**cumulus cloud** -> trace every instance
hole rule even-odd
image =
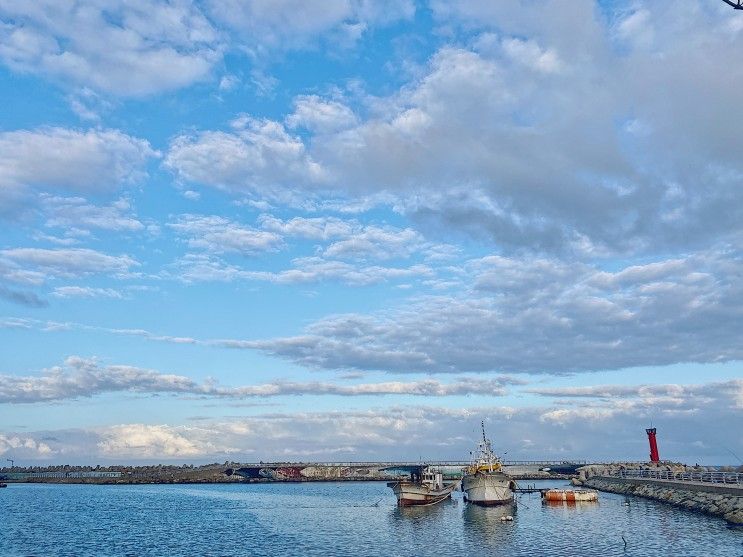
[[[218,33],[196,5],[189,0],[178,2],[150,0],[134,3],[99,0],[82,7],[69,3],[44,0],[31,4],[20,1],[4,2],[0,8],[0,59],[13,69],[37,73],[66,82],[121,96],[142,96],[186,86],[209,77],[212,66],[221,59],[221,48]]]
[[[416,264],[405,267],[396,267],[376,265],[366,265],[334,260],[327,260],[320,257],[303,257],[292,260],[293,268],[276,272],[259,270],[248,270],[225,262],[217,258],[201,255],[191,254],[185,256],[175,264],[175,276],[187,282],[221,281],[228,282],[237,280],[262,281],[279,284],[298,284],[322,282],[338,282],[355,286],[364,286],[403,279],[432,277],[434,272],[428,265]]]
[[[412,229],[361,223],[355,220],[346,220],[335,217],[295,217],[286,221],[264,213],[258,219],[259,229],[244,225],[216,216],[182,215],[168,226],[179,234],[186,236],[188,247],[201,250],[206,253],[191,252],[179,259],[166,274],[191,282],[216,281],[264,281],[282,284],[292,284],[331,281],[360,286],[407,278],[432,278],[435,273],[425,262],[438,260],[452,256],[451,246],[426,241],[420,233]],[[292,239],[321,241],[326,244],[313,246],[314,255],[291,259],[291,268],[278,271],[266,271],[260,263],[230,263],[217,256],[235,253],[249,255],[278,250],[289,244]],[[394,259],[412,260],[406,267],[376,264]]]
[[[285,119],[290,128],[301,127],[316,133],[328,133],[351,127],[358,122],[356,117],[351,109],[343,103],[332,100],[323,99],[317,95],[298,96],[295,100],[294,112]]]
[[[26,457],[42,459],[52,456],[54,452],[47,443],[35,439],[31,437],[16,435],[7,435],[0,433],[0,455],[11,454],[21,454]]]
[[[124,296],[117,290],[109,288],[88,287],[74,286],[55,287],[51,295],[61,298],[111,298],[120,299]]]
[[[202,456],[208,454],[234,452],[229,448],[219,447],[207,436],[208,432],[195,428],[182,426],[174,427],[163,425],[128,424],[113,426],[101,432],[97,447],[101,455],[109,457],[148,458],[190,458]]]
[[[165,374],[152,370],[123,365],[104,365],[95,359],[72,356],[66,359],[63,366],[55,366],[39,376],[0,375],[0,403],[32,403],[67,400],[115,392],[156,393],[239,399],[247,398],[310,395],[359,396],[405,395],[436,397],[476,395],[483,396],[504,396],[505,386],[515,381],[506,377],[492,379],[464,378],[447,384],[433,379],[414,381],[394,381],[377,383],[341,384],[330,382],[317,382],[276,381],[271,383],[234,387],[222,387],[211,381],[199,383],[185,376]]]
[[[259,216],[259,222],[262,228],[287,236],[297,236],[303,238],[315,240],[327,240],[339,237],[347,237],[357,232],[357,223],[335,217],[294,217],[286,221],[267,214]]]
[[[147,141],[135,138],[116,130],[99,129],[86,131],[61,128],[42,128],[35,130],[21,130],[0,132],[0,215],[8,216],[24,204],[35,201],[29,198],[34,190],[62,192],[66,191],[90,194],[114,191],[123,185],[138,182],[146,176],[145,167],[146,162],[157,155]],[[68,199],[69,208],[86,217],[84,203],[77,199]],[[49,196],[44,198],[49,206],[62,203],[60,198]],[[96,217],[89,208],[87,215],[88,219]]]
[[[215,254],[227,253],[238,253],[246,255],[250,255],[262,252],[278,250],[283,244],[281,236],[269,231],[265,231],[241,225],[219,216],[187,215],[181,215],[177,221],[169,223],[168,226],[179,234],[187,236],[188,247],[202,249]]]
[[[145,226],[132,213],[132,205],[127,199],[121,198],[107,206],[98,206],[87,203],[85,199],[78,197],[65,197],[42,195],[41,200],[42,209],[46,216],[46,226],[52,228],[64,228],[69,231],[86,230],[90,228],[120,232],[135,232],[143,230]]]
[[[102,253],[95,250],[81,248],[59,249],[24,248],[13,248],[0,251],[0,277],[21,282],[30,282],[41,283],[47,277],[61,277],[70,278],[98,274],[126,275],[134,267],[140,265],[136,260],[126,255],[115,256]],[[4,264],[6,270],[2,272]]]
[[[528,392],[556,399],[583,399],[630,400],[634,404],[654,405],[660,403],[668,405],[678,404],[682,405],[697,402],[707,403],[712,400],[725,399],[732,402],[732,407],[743,409],[743,380],[735,380],[694,385],[674,384],[616,385],[598,385],[575,387],[529,388]]]
[[[66,359],[64,367],[55,367],[48,370],[45,375],[38,377],[3,375],[0,390],[0,403],[21,403],[49,401],[74,398],[106,392],[126,391],[147,392],[183,392],[194,388],[195,382],[181,376],[161,374],[152,371],[129,366],[100,366],[96,360],[72,356]]]
[[[422,248],[424,244],[423,236],[418,232],[410,228],[400,229],[389,227],[367,226],[362,230],[348,238],[333,243],[324,250],[323,256],[327,258],[352,259],[381,259],[406,258]]]
[[[679,259],[632,266],[612,272],[587,265],[564,263],[555,259],[488,257],[469,262],[468,291],[458,295],[421,297],[395,309],[370,315],[352,314],[330,316],[314,322],[299,336],[246,342],[245,348],[259,349],[314,368],[428,372],[496,371],[558,374],[688,362],[718,362],[742,359],[739,323],[743,317],[739,254],[726,248]]]
[[[261,54],[264,50],[304,46],[323,36],[331,36],[335,41],[335,45],[353,43],[366,28],[411,18],[415,10],[414,2],[410,0],[399,1],[381,0],[283,0],[277,3],[260,0],[209,0],[210,15],[217,20],[237,31],[254,54]]]
[[[398,258],[408,258],[416,254],[421,254],[428,258],[438,258],[444,254],[453,252],[453,246],[426,241],[421,233],[411,228],[400,228],[387,225],[363,224],[356,220],[346,220],[335,217],[296,217],[286,220],[282,220],[271,215],[264,214],[259,217],[259,223],[263,228],[286,236],[325,241],[335,240],[322,249],[322,256],[326,259],[384,260]]]
[[[327,316],[310,324],[299,335],[264,339],[188,339],[206,345],[262,351],[309,367],[336,370],[377,370],[395,373],[415,372],[432,373],[497,372],[562,374],[692,362],[705,363],[743,360],[740,326],[743,315],[739,251],[728,245],[714,249],[677,258],[627,266],[609,271],[594,265],[563,262],[557,259],[490,256],[469,261],[458,276],[458,290],[451,294],[417,296],[387,309],[369,314],[353,313]],[[295,261],[296,269],[277,272],[244,270],[208,256],[186,256],[187,264],[177,270],[184,281],[268,281],[280,284],[299,284],[324,280],[362,285],[385,281],[439,280],[428,266],[382,267],[310,258]],[[183,338],[135,330],[136,334],[155,340],[170,341]]]
[[[321,166],[312,159],[300,137],[290,135],[282,124],[274,121],[243,116],[233,123],[234,132],[209,131],[191,135],[180,135],[173,140],[164,163],[182,181],[202,184],[234,192],[250,193],[257,192],[266,197],[288,195],[287,190],[295,184],[319,184],[325,180],[325,173]]]
[[[64,430],[29,433],[22,436],[36,443],[43,437],[57,439],[47,443],[59,460],[88,462],[90,454],[102,459],[163,460],[174,458],[211,462],[228,458],[241,461],[414,460],[420,459],[465,460],[479,437],[479,422],[484,419],[497,451],[508,459],[530,459],[643,460],[647,458],[647,442],[644,430],[651,420],[657,426],[661,456],[670,460],[718,464],[732,461],[728,450],[739,453],[743,450],[736,427],[740,410],[734,397],[741,394],[713,388],[709,389],[710,397],[686,397],[679,401],[658,401],[652,404],[604,401],[588,406],[562,408],[558,406],[514,407],[500,405],[445,408],[406,405],[363,410],[302,412],[274,412],[230,419],[205,417],[195,426],[132,423],[79,431]],[[29,449],[28,459],[41,459]],[[26,457],[26,452],[18,450],[13,453]]]
[[[433,12],[458,39],[440,47],[409,83],[384,98],[360,94],[362,110],[354,110],[333,96],[305,95],[296,97],[294,111],[284,119],[288,126],[307,129],[309,136],[288,137],[282,123],[269,124],[294,155],[263,157],[251,165],[262,139],[244,139],[234,133],[207,131],[174,143],[169,163],[180,178],[243,192],[247,183],[268,184],[288,195],[314,197],[320,186],[360,197],[384,192],[397,198],[395,209],[432,228],[464,230],[508,250],[525,248],[555,253],[574,253],[582,257],[698,248],[740,232],[743,217],[739,183],[743,168],[732,122],[741,110],[734,95],[743,83],[733,56],[743,28],[726,10],[697,1],[682,11],[650,6],[603,14],[595,2],[579,1],[570,6],[516,5],[491,6],[489,2],[433,2]],[[202,164],[198,172],[191,170],[197,158]]]

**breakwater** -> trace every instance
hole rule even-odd
[[[580,470],[579,478],[574,483],[607,492],[648,498],[683,508],[723,518],[732,524],[743,525],[743,484],[733,483],[729,478],[736,480],[735,476],[719,476],[699,474],[696,479],[683,479],[696,477],[686,472],[673,472],[669,470],[632,470],[603,467],[587,467]]]
[[[201,483],[237,483],[243,479],[224,472],[232,467],[240,464],[227,462],[223,464],[216,463],[198,466],[188,465],[117,466],[99,467],[63,465],[59,466],[24,468],[20,467],[8,468],[0,468],[0,481],[11,483],[114,484],[161,484],[182,483],[186,484]]]

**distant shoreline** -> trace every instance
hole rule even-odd
[[[340,481],[392,481],[395,477],[361,477],[357,476],[339,477],[264,478],[245,478],[233,472],[241,467],[240,463],[228,462],[223,464],[209,464],[201,466],[184,465],[127,466],[92,467],[84,466],[18,467],[0,469],[0,481],[7,483],[79,484],[102,485],[197,484],[273,483],[335,482]],[[514,478],[518,480],[569,479],[574,476],[570,474],[549,474],[544,471],[533,474],[515,474]]]

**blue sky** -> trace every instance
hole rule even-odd
[[[534,2],[334,0],[329,2],[237,0],[0,2],[0,456],[22,463],[197,462],[283,459],[464,458],[485,418],[500,450],[512,458],[646,459],[645,426],[657,426],[662,457],[692,462],[736,463],[743,450],[741,433],[743,317],[743,207],[738,95],[743,79],[735,53],[743,35],[743,16],[714,0],[687,2],[683,8],[650,2]]]

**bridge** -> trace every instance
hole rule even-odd
[[[418,461],[374,461],[316,462],[263,462],[243,464],[235,470],[229,469],[225,473],[238,475],[250,480],[295,481],[366,480],[386,480],[398,478],[424,466],[438,467],[445,475],[452,478],[461,477],[462,469],[472,463],[468,461],[454,460],[420,460]],[[514,460],[503,462],[504,470],[517,477],[533,477],[547,476],[546,470],[558,474],[574,474],[576,469],[587,464],[585,460]]]

